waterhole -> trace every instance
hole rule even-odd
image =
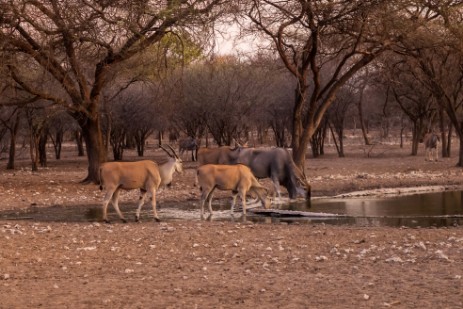
[[[323,222],[329,224],[344,224],[362,226],[376,226],[437,227],[459,225],[463,224],[463,191],[446,191],[439,192],[404,195],[400,195],[392,197],[372,197],[315,199],[309,204],[302,202],[297,202],[282,204],[278,207],[279,211],[264,213],[276,222]],[[293,217],[293,212],[297,215]]]
[[[367,226],[420,227],[437,227],[463,225],[463,191],[446,191],[442,192],[426,193],[388,197],[329,198],[313,199],[309,204],[304,201],[273,203],[270,210],[259,208],[250,209],[246,218],[241,218],[240,212],[235,212],[234,217],[230,216],[230,200],[225,200],[216,201],[213,205],[214,214],[212,220],[244,220],[259,223],[289,223],[308,224],[321,223],[337,225]],[[75,205],[56,205],[47,207],[32,205],[28,208],[18,211],[0,211],[0,219],[63,222],[92,222],[101,220],[101,205],[87,205],[83,206]],[[188,200],[183,202],[160,202],[159,216],[162,221],[183,220],[200,220],[199,211],[199,202],[195,200]],[[121,210],[129,221],[133,221],[135,210],[135,202],[120,202]],[[152,221],[152,214],[149,205],[144,205],[141,217],[142,221]],[[114,222],[120,222],[111,205],[108,210],[110,220]]]

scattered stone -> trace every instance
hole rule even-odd
[[[444,254],[442,250],[436,250],[435,253],[438,258],[441,259],[448,261],[453,261],[451,260],[450,260],[448,256],[445,254]]]
[[[389,263],[390,262],[396,262],[401,263],[405,262],[399,257],[396,256],[389,258],[385,260],[385,261]]]
[[[97,247],[95,246],[89,246],[91,247],[87,247],[77,248],[77,251],[93,251],[97,249]]]

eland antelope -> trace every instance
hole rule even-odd
[[[100,189],[106,191],[103,203],[103,221],[109,223],[107,216],[107,207],[111,201],[119,217],[123,222],[127,222],[119,208],[118,203],[119,194],[121,189],[127,190],[140,189],[140,196],[135,217],[136,221],[139,221],[141,208],[145,202],[146,194],[150,193],[152,197],[151,203],[155,220],[159,221],[156,209],[156,193],[160,186],[168,185],[172,182],[173,174],[176,171],[182,174],[183,170],[182,162],[170,145],[169,147],[172,151],[172,155],[162,145],[161,148],[170,156],[166,163],[160,165],[150,160],[146,160],[131,162],[107,162],[102,164],[99,171],[100,175]]]

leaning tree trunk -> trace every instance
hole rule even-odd
[[[293,132],[292,136],[293,158],[296,165],[303,171],[305,167],[305,158],[307,146],[315,133],[318,127],[322,125],[325,118],[325,114],[327,110],[332,103],[335,97],[335,91],[331,91],[331,94],[317,102],[319,103],[312,102],[307,108],[308,110],[304,113],[305,102],[308,96],[308,86],[304,87],[300,87],[296,93],[296,102],[293,114]],[[301,85],[305,85],[304,84],[301,80]],[[339,86],[334,87],[338,88]]]
[[[308,88],[304,86],[305,81],[303,79],[300,84],[296,90],[295,106],[293,112],[293,116],[292,141],[291,146],[293,150],[293,159],[296,165],[304,172],[305,164],[306,149],[312,137],[315,132],[316,128],[309,124],[306,130],[304,127],[303,116],[303,107],[307,98],[308,94]]]
[[[329,125],[329,128],[333,138],[336,148],[337,152],[339,157],[345,157],[343,143],[343,128],[342,126],[337,128],[336,127],[335,125]]]
[[[293,158],[296,165],[303,171],[305,170],[305,163],[306,149],[309,143],[310,139],[314,134],[315,130],[313,126],[309,126],[311,127],[304,131],[301,137],[299,142],[295,148],[293,145]]]
[[[337,139],[336,135],[333,130],[331,124],[329,127],[331,135],[337,151],[338,155],[339,156],[340,156],[339,153],[340,155],[340,150]]]

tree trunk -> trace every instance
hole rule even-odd
[[[138,156],[143,157],[144,155],[145,148],[146,142],[149,136],[153,133],[152,130],[148,129],[140,129],[136,131],[134,137]],[[171,142],[170,140],[169,138],[169,142]]]
[[[123,159],[124,146],[126,138],[126,133],[125,135],[124,129],[113,129],[111,132],[111,136],[110,141],[113,153],[113,157],[115,161],[119,161]]]
[[[54,144],[55,158],[58,160],[60,160],[61,156],[62,144],[63,142],[64,132],[63,130],[59,130],[57,133],[56,131]]]
[[[315,128],[310,124],[306,130],[304,130],[303,119],[303,107],[307,98],[308,94],[308,88],[304,86],[305,81],[301,81],[296,90],[295,103],[295,107],[293,111],[293,120],[292,137],[292,141],[291,146],[293,150],[293,159],[296,165],[303,171],[305,167],[305,161],[306,149],[312,136],[314,133],[316,128]]]
[[[9,170],[13,170],[15,167],[15,159],[16,149],[15,144],[16,146],[16,141],[17,133],[19,129],[19,122],[20,124],[19,118],[19,114],[18,114],[11,130],[10,131],[10,144],[8,161],[7,166],[6,168]]]
[[[463,167],[463,135],[460,131],[460,134],[458,134],[459,138],[460,145],[459,150],[459,160],[457,164],[458,167]]]
[[[421,120],[415,120],[417,121],[413,121],[412,140],[412,149],[411,154],[412,156],[416,156],[418,153],[418,149],[420,141],[422,137],[422,125]]]
[[[312,155],[314,158],[318,158],[322,153],[321,149],[322,147],[322,138],[321,134],[319,130],[317,130],[313,135],[310,142],[312,151]]]
[[[31,165],[31,169],[33,172],[38,171],[39,159],[39,138],[31,129],[30,140],[30,145],[29,149],[30,151]]]
[[[85,155],[84,147],[83,142],[83,138],[82,133],[78,130],[76,130],[75,133],[75,138],[78,151],[78,156],[80,157]]]
[[[445,157],[449,157],[449,153],[447,151],[447,142],[445,126],[445,117],[444,110],[440,104],[439,106],[439,126],[441,133],[441,153],[443,158]]]
[[[339,157],[340,153],[340,147],[339,147],[337,139],[333,129],[331,125],[329,125],[330,132],[338,154]]]
[[[106,148],[104,147],[103,140],[100,128],[100,122],[98,118],[94,119],[83,116],[81,119],[85,117],[80,123],[82,131],[82,136],[85,142],[88,161],[88,173],[87,177],[82,181],[85,183],[99,183],[99,165],[107,160]]]
[[[401,126],[400,135],[400,147],[402,150],[403,146],[404,133],[405,127],[403,126]]]
[[[143,157],[144,155],[144,146],[145,141],[144,140],[142,141],[137,141],[136,145],[137,147],[137,154],[139,157]]]
[[[452,123],[449,123],[447,138],[447,150],[446,150],[449,157],[451,156],[451,151],[452,139],[452,135],[453,129],[452,131],[453,126]]]
[[[11,132],[10,135],[10,144],[8,161],[6,169],[9,170],[14,170],[15,168],[15,159],[16,149],[15,145],[16,141],[16,131],[15,133]]]
[[[205,131],[205,147],[208,148],[209,144],[209,130],[206,126]]]
[[[158,132],[158,146],[161,146],[163,143],[163,133],[160,129]]]
[[[47,167],[47,157],[46,148],[48,137],[48,129],[46,128],[44,128],[40,134],[38,140],[38,149],[40,166],[43,167]]]
[[[339,157],[345,157],[344,148],[343,133],[343,129],[342,127],[338,129],[340,130],[336,130],[338,134],[339,142],[339,151],[338,153]]]
[[[366,86],[366,81],[362,86],[360,90],[360,97],[357,105],[358,109],[358,113],[360,125],[365,144],[366,145],[371,145],[371,143],[368,137],[368,134],[364,119],[363,110],[363,96],[364,90]]]

